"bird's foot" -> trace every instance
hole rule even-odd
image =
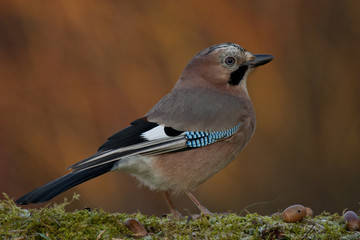
[[[184,218],[181,214],[180,212],[179,212],[175,209],[170,209],[172,217],[178,220],[182,220]]]
[[[192,193],[188,191],[189,192],[185,192],[190,199],[191,199],[201,212],[202,214],[207,215],[212,215],[213,213],[207,209],[204,205],[201,204]]]

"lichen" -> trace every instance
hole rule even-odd
[[[140,214],[107,213],[101,210],[77,210],[73,212],[67,212],[64,208],[79,197],[75,194],[71,202],[65,199],[63,203],[58,205],[49,205],[40,209],[27,209],[16,205],[5,193],[5,199],[0,201],[0,239],[46,239],[109,239],[113,240],[122,239],[134,239],[135,235],[124,224],[127,218],[135,218],[144,226],[149,234],[143,239],[360,239],[360,232],[351,232],[346,230],[342,217],[337,214],[322,213],[314,218],[306,218],[297,223],[285,223],[279,215],[264,216],[254,213],[241,216],[232,213],[220,214],[214,214],[210,216],[202,216],[196,219],[188,217],[181,220],[174,219],[170,216],[165,217],[147,216]]]

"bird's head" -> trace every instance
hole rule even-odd
[[[225,90],[236,95],[244,90],[247,94],[246,85],[246,81],[249,73],[255,68],[270,62],[274,57],[270,55],[257,55],[247,51],[237,44],[229,43],[222,43],[210,47],[200,52],[192,58],[184,70],[179,80],[176,85],[183,87],[205,87],[221,90]]]

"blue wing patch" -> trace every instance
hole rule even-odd
[[[240,128],[241,124],[240,122],[239,124],[232,128],[224,131],[220,131],[208,133],[209,132],[199,131],[184,131],[185,137],[187,139],[186,144],[188,147],[193,148],[203,147],[213,143],[219,140],[230,137]]]

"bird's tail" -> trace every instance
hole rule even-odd
[[[61,177],[40,187],[35,189],[16,200],[17,204],[23,205],[31,203],[40,203],[48,201],[56,196],[73,187],[82,183],[105,173],[111,170],[115,163],[109,163],[107,164],[77,172],[72,172]]]

